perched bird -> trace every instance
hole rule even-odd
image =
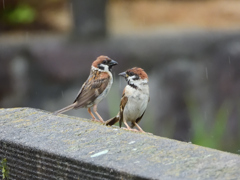
[[[95,121],[96,119],[92,112],[90,108],[93,107],[93,111],[97,116],[101,122],[104,122],[102,118],[98,113],[97,110],[97,106],[100,101],[105,98],[110,90],[111,87],[113,82],[113,79],[111,71],[112,71],[112,67],[118,64],[117,62],[113,60],[106,56],[101,55],[93,62],[91,67],[90,74],[88,78],[82,86],[74,102],[70,105],[55,112],[53,113],[56,114],[63,113],[72,109],[83,108],[88,108],[88,112]]]
[[[120,104],[120,111],[117,115],[117,116],[105,122],[106,125],[112,125],[119,121],[119,125],[121,128],[123,122],[126,126],[128,130],[132,130],[134,131],[136,129],[130,129],[135,126],[137,127],[140,132],[144,132],[140,126],[138,124],[139,122],[142,118],[144,114],[150,99],[149,94],[148,77],[146,73],[143,69],[135,67],[119,74],[121,76],[125,77],[127,84],[123,92],[123,93]],[[130,121],[131,123],[131,128],[129,127],[130,126],[126,123]]]

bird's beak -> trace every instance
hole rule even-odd
[[[110,66],[114,66],[118,64],[117,62],[111,59],[111,61],[109,63]]]
[[[125,78],[127,78],[127,76],[126,72],[123,72],[117,75],[122,76]]]

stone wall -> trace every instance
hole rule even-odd
[[[234,154],[223,152],[157,136],[150,134],[145,134],[128,131],[115,126],[111,127],[107,127],[87,119],[82,119],[64,115],[56,116],[49,112],[28,108],[12,108],[10,109],[0,109],[0,160],[6,158],[7,164],[9,171],[9,179],[78,179],[177,179],[237,179],[240,175],[239,169],[240,165],[240,156]]]

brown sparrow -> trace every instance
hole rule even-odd
[[[118,64],[117,62],[113,60],[106,56],[101,55],[92,64],[89,77],[88,78],[82,86],[74,102],[70,105],[55,112],[53,113],[56,114],[62,113],[72,109],[83,108],[88,108],[88,112],[95,121],[96,119],[92,112],[90,108],[93,107],[93,111],[97,116],[101,122],[104,122],[102,118],[97,112],[97,106],[100,101],[106,97],[112,85],[113,81],[112,72],[111,74],[112,67]]]
[[[142,118],[144,114],[150,99],[149,94],[148,77],[146,73],[143,69],[135,67],[119,74],[121,76],[125,77],[126,81],[127,81],[127,85],[124,90],[123,93],[120,104],[120,111],[117,115],[117,116],[105,122],[106,125],[112,125],[119,121],[119,125],[121,129],[122,121],[126,126],[128,130],[132,130],[134,131],[133,127],[136,126],[140,132],[144,132],[140,126],[138,124],[139,122]],[[131,123],[131,129],[127,123],[129,120]]]

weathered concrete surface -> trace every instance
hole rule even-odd
[[[194,145],[147,134],[131,132],[115,127],[107,127],[86,119],[77,118],[64,115],[55,116],[51,113],[29,108],[15,108],[11,109],[0,109],[0,158],[7,158],[11,179],[240,179],[240,156]]]

